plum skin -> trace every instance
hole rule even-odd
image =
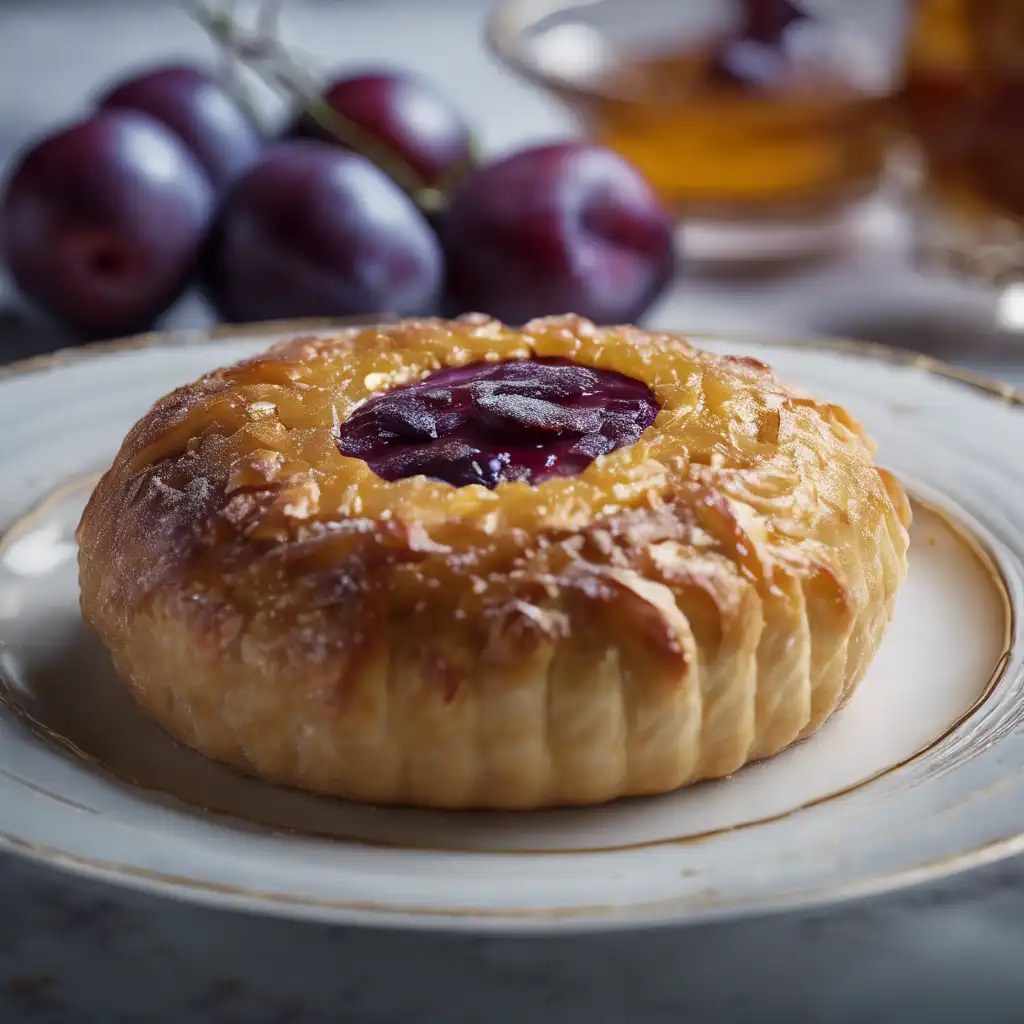
[[[529,148],[478,169],[457,189],[438,226],[448,260],[448,294],[453,310],[480,311],[518,325],[534,317],[571,312],[603,324],[637,321],[664,289],[675,273],[672,221],[649,184],[631,164],[609,149],[576,141]]]
[[[221,192],[257,159],[263,146],[263,140],[257,128],[228,92],[213,76],[199,68],[186,65],[171,65],[122,80],[111,87],[97,102],[100,110],[135,109],[163,123],[183,142],[204,168],[215,188]]]
[[[399,157],[416,175],[423,186],[437,186],[447,177],[468,165],[471,159],[471,132],[455,109],[427,83],[410,74],[378,71],[335,80],[324,90],[323,99],[333,110],[371,135]],[[340,141],[309,116],[301,115],[287,133],[289,138],[309,138],[336,144]]]
[[[90,338],[130,333],[148,328],[181,294],[201,253],[215,203],[214,191],[200,165],[178,139],[157,121],[134,111],[105,111],[44,138],[21,155],[11,174],[2,200],[4,256],[12,276],[26,297]]]
[[[402,315],[431,313],[436,307],[443,277],[443,259],[437,239],[408,196],[378,168],[361,156],[324,143],[304,140],[276,143],[230,191],[214,227],[204,262],[206,291],[225,320],[265,320],[309,316],[343,316],[389,312]]]

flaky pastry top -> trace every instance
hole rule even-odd
[[[698,589],[719,603],[736,593],[730,579],[770,590],[774,573],[827,575],[837,583],[835,600],[854,611],[859,599],[849,580],[870,577],[871,566],[848,571],[858,532],[909,523],[909,507],[900,485],[873,464],[873,444],[849,412],[784,385],[759,361],[702,353],[680,336],[624,326],[602,328],[574,316],[544,318],[516,330],[483,316],[453,320],[425,319],[344,331],[328,338],[298,337],[170,393],[132,429],[88,505],[81,524],[83,576],[102,580],[97,598],[122,628],[153,595],[172,588],[217,643],[231,644],[255,617],[287,623],[287,641],[315,659],[327,608],[337,636],[364,637],[384,617],[392,630],[403,625],[452,649],[513,658],[525,632],[565,630],[565,592],[624,601],[620,608],[672,651],[676,641],[643,581]],[[385,482],[362,460],[339,453],[336,428],[372,395],[445,367],[531,357],[560,357],[635,377],[651,387],[661,410],[637,443],[598,458],[576,477],[459,487],[420,476]]]

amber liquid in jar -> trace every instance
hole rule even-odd
[[[908,49],[905,83],[900,104],[906,126],[917,142],[923,156],[925,193],[935,202],[937,215],[946,215],[960,221],[965,230],[999,222],[1009,231],[1015,225],[1021,229],[1021,269],[1024,273],[1024,0],[918,0],[913,36]]]
[[[836,208],[875,189],[885,165],[890,135],[886,105],[888,92],[869,80],[851,52],[835,52],[833,29],[814,21],[799,26],[812,49],[811,55],[789,52],[776,42],[731,54],[737,38],[724,35],[669,52],[629,55],[604,74],[598,96],[583,110],[593,137],[627,156],[651,181],[674,211],[728,220],[771,219],[814,214]],[[723,52],[735,57],[735,73],[723,70]]]

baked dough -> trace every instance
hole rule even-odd
[[[878,647],[906,570],[910,508],[900,483],[873,464],[873,444],[847,411],[781,384],[761,362],[699,352],[681,336],[593,324],[572,316],[538,319],[517,330],[473,316],[348,330],[326,339],[299,337],[167,395],[132,430],[90,499],[79,528],[82,608],[136,699],[171,735],[205,755],[275,782],[359,800],[447,808],[533,808],[601,802],[626,795],[663,793],[702,779],[727,775],[812,733],[851,695]],[[370,396],[452,365],[556,356],[639,379],[651,388],[661,409],[637,442],[596,459],[577,476],[458,487],[420,475],[386,482],[361,459],[340,454],[337,428]]]

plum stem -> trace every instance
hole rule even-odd
[[[281,42],[278,27],[283,0],[265,0],[258,11],[255,30],[246,33],[229,10],[215,10],[204,0],[190,0],[189,10],[192,17],[229,56],[233,66],[245,64],[269,85],[283,91],[290,99],[297,99],[306,114],[349,149],[367,158],[392,178],[412,199],[424,213],[436,213],[445,205],[449,191],[465,169],[457,168],[443,186],[434,187],[425,185],[418,174],[398,153],[360,126],[337,112],[321,98],[319,86],[314,77],[306,73]]]
[[[222,46],[221,53],[224,85],[235,99],[240,104],[251,121],[265,131],[266,127],[260,115],[255,102],[243,79],[241,72],[242,66],[236,55],[236,47],[232,38],[231,44]],[[231,31],[233,36],[238,23],[233,17],[237,6],[237,0],[226,0],[226,15],[232,26]]]

